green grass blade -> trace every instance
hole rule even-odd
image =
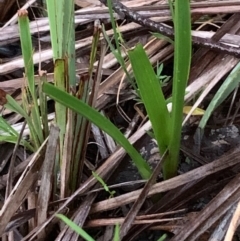
[[[157,38],[160,39],[164,40],[170,43],[170,44],[174,44],[174,41],[170,38],[166,36],[159,33],[151,32],[152,35]]]
[[[36,91],[35,86],[34,70],[33,55],[33,50],[31,36],[29,23],[28,14],[26,10],[21,10],[17,13],[19,13],[19,19],[18,17],[19,25],[19,30],[20,36],[21,46],[24,62],[25,70],[25,74],[28,86],[28,89],[27,94],[30,95],[26,99],[25,98],[26,102],[24,106],[31,106],[31,123],[27,120],[29,127],[31,124],[33,128],[30,129],[31,133],[33,131],[35,132],[30,134],[35,135],[34,133],[36,133],[35,139],[36,143],[35,142],[36,146],[40,146],[40,145],[44,140],[42,131],[41,122],[38,104]]]
[[[46,0],[48,14],[50,29],[51,40],[53,52],[53,56],[54,60],[58,59],[63,57],[63,29],[62,31],[63,27],[64,4],[64,0],[53,1],[51,0]]]
[[[115,42],[116,46],[116,50],[110,39],[106,33],[104,26],[104,25],[102,26],[104,38],[105,38],[109,46],[111,51],[121,66],[127,77],[129,81],[137,93],[138,93],[138,89],[136,87],[135,83],[133,82],[131,77],[127,70],[125,62],[123,57],[122,56],[119,41],[120,38],[123,42],[121,35],[121,34],[117,28],[113,14],[112,4],[111,0],[107,0],[109,13],[113,31],[113,35]]]
[[[107,185],[104,181],[98,174],[93,171],[92,170],[92,174],[100,184],[101,184],[105,191],[109,193],[111,198],[112,197],[113,197],[115,193],[115,191],[110,191],[109,187]]]
[[[1,115],[0,118],[0,131],[2,132],[6,132],[4,133],[10,136],[14,136],[16,137],[18,136],[18,132],[5,120]]]
[[[113,15],[112,1],[111,0],[107,0],[107,2],[110,18],[113,30],[115,42],[118,53],[121,55],[121,52],[119,42],[117,28],[115,23],[115,19]],[[121,62],[122,67],[124,65],[124,61],[125,60],[121,59],[122,63]]]
[[[157,241],[163,241],[167,238],[167,234],[163,234]]]
[[[47,82],[47,77],[45,72],[41,72],[43,73],[40,73],[40,80],[38,92],[39,92],[39,96],[40,108],[42,122],[43,128],[44,139],[45,137],[46,139],[49,134],[48,117],[47,99],[46,96],[42,90],[42,83]]]
[[[117,224],[115,225],[114,236],[113,241],[120,241],[120,228],[119,224]]]
[[[46,0],[49,20],[50,26],[51,40],[53,52],[53,56],[54,60],[61,59],[67,59],[68,64],[66,65],[68,66],[66,70],[67,71],[66,76],[68,76],[67,81],[71,86],[75,86],[76,82],[75,71],[75,39],[74,16],[74,0],[64,1],[66,0],[51,1],[53,0]]]
[[[168,0],[168,2],[171,14],[173,22],[174,23],[175,16],[174,9],[174,0]]]
[[[33,48],[32,44],[28,15],[24,10],[25,14],[21,13],[24,11],[19,11],[19,16],[18,20],[20,37],[21,43],[21,49],[23,53],[23,57],[25,68],[25,75],[27,79],[30,92],[32,96],[35,96],[35,90],[34,71],[34,65],[32,56],[33,54]]]
[[[136,91],[138,92],[138,91],[134,82],[133,82],[131,77],[127,70],[126,65],[123,58],[121,54],[121,49],[115,49],[114,45],[112,44],[110,39],[106,33],[105,28],[104,30],[104,26],[102,26],[103,32],[102,32],[104,37],[107,42],[112,53],[117,60],[121,66],[129,81]]]
[[[173,177],[177,172],[178,160],[180,145],[181,134],[184,99],[185,91],[189,74],[190,69],[191,57],[191,24],[190,5],[189,1],[181,0],[175,2],[174,29],[175,33],[174,48],[174,65],[173,88],[173,99],[172,118],[171,133],[169,147],[169,151],[170,159],[166,161],[163,166],[164,178],[167,179]]]
[[[67,111],[66,107],[58,103],[56,103],[55,106],[56,112],[55,110],[56,116],[56,121],[60,129],[60,153],[62,153],[63,149],[64,135],[65,135],[67,119]],[[65,61],[64,59],[58,59],[55,61],[54,72],[54,77],[56,81],[55,80],[55,84],[59,89],[64,90],[66,85],[65,82],[66,78]]]
[[[6,95],[7,103],[3,106],[6,106],[4,107],[15,112],[19,114],[26,119],[29,118],[28,115],[24,109],[10,96],[12,95]]]
[[[26,119],[27,122],[29,127],[31,137],[34,143],[34,145],[36,148],[40,145],[37,133],[33,125],[33,121],[32,120],[29,116],[27,112],[9,95],[6,95],[7,102],[4,106],[8,109],[19,114]]]
[[[238,85],[240,81],[240,63],[238,63],[234,69],[233,69],[224,82],[218,90],[211,102],[207,108],[199,124],[199,128],[202,130],[205,128],[206,124],[212,113],[229,95]]]
[[[168,147],[169,139],[170,125],[169,127],[170,121],[170,116],[166,105],[166,101],[163,94],[161,87],[160,81],[158,80],[146,53],[141,45],[139,43],[134,49],[129,51],[129,58],[131,62],[133,71],[140,91],[141,98],[144,104],[148,114],[150,120],[152,124],[153,131],[159,147],[161,155],[163,154]]]
[[[16,136],[12,136],[0,135],[0,142],[6,142],[16,144],[18,142],[18,138],[20,137]],[[30,151],[34,152],[35,150],[33,146],[27,141],[23,140],[21,140],[20,143],[20,145],[24,146],[26,148]]]
[[[48,83],[43,83],[43,91],[52,98],[61,104],[73,110],[87,119],[93,123],[104,131],[118,142],[118,144],[122,146],[130,156],[134,162],[139,172],[144,179],[148,179],[151,174],[151,169],[147,163],[136,150],[129,142],[119,130],[118,128],[113,125],[110,121],[95,110],[83,102],[65,92],[62,91]]]
[[[75,223],[73,222],[65,216],[61,214],[57,214],[56,216],[64,222],[73,230],[83,238],[88,241],[96,241],[88,234],[80,227]]]
[[[76,72],[75,51],[75,25],[74,20],[75,16],[74,11],[74,0],[67,0],[69,1],[64,1],[64,6],[63,19],[64,23],[63,28],[63,36],[64,42],[63,40],[63,45],[67,48],[62,50],[64,50],[65,57],[67,57],[68,66],[67,68],[68,74],[67,72],[68,80],[67,78],[68,85],[76,87]]]

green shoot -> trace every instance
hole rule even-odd
[[[110,194],[110,198],[112,198],[116,192],[114,191],[110,191],[109,187],[107,185],[104,181],[98,174],[93,171],[92,170],[92,174],[103,187],[107,193],[108,192]]]

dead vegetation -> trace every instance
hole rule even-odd
[[[49,138],[36,153],[29,153],[22,147],[7,143],[0,143],[0,187],[1,191],[0,234],[3,240],[81,240],[76,233],[59,222],[54,215],[59,212],[68,216],[93,236],[96,240],[103,241],[112,240],[113,226],[117,223],[124,224],[125,231],[122,240],[140,240],[141,235],[148,230],[161,230],[169,233],[168,239],[172,241],[185,240],[240,240],[238,235],[240,188],[239,160],[240,146],[238,137],[233,142],[223,138],[230,150],[222,155],[214,154],[209,159],[204,149],[210,143],[210,152],[215,153],[216,142],[210,141],[206,132],[206,142],[196,148],[193,139],[198,121],[190,117],[186,125],[189,139],[182,144],[182,163],[187,156],[197,167],[189,171],[180,169],[178,177],[163,181],[160,176],[156,184],[150,181],[144,186],[145,181],[130,179],[128,183],[123,180],[116,184],[114,177],[125,168],[120,164],[129,165],[124,149],[117,146],[113,140],[94,126],[91,127],[91,135],[84,141],[89,142],[81,183],[75,192],[66,197],[59,197],[59,183],[54,183],[54,160],[58,138],[58,128],[52,126]],[[221,84],[223,80],[238,63],[240,54],[240,2],[231,0],[227,1],[192,1],[191,6],[193,25],[192,36],[223,46],[225,50],[210,48],[206,43],[194,45],[188,91],[186,95],[186,102],[205,108]],[[131,143],[142,146],[151,126],[140,103],[135,102],[136,97],[112,53],[107,51],[102,65],[103,79],[97,91],[95,107],[122,129]],[[0,4],[2,27],[0,37],[0,88],[21,102],[21,89],[25,84],[22,59],[15,13],[18,8],[15,1],[4,0]],[[90,46],[92,39],[94,20],[99,19],[105,24],[106,32],[109,36],[113,35],[106,6],[96,0],[75,0],[76,8],[76,44],[77,70],[76,74],[79,78],[88,72]],[[132,47],[139,42],[146,46],[146,50],[153,66],[163,62],[166,75],[171,75],[174,49],[167,41],[154,38],[147,28],[131,21],[120,19],[123,17],[116,14],[120,30],[128,48]],[[19,5],[28,7],[31,14],[31,31],[35,48],[33,55],[36,68],[47,71],[48,82],[53,82],[52,53],[50,43],[48,20],[41,15],[40,1],[30,1],[28,6],[24,1],[20,1]],[[144,0],[123,1],[126,6],[155,21],[172,25],[167,1]],[[231,125],[239,126],[239,115],[236,111],[239,104],[239,95],[236,91],[232,110],[228,116],[226,109],[231,108],[232,93],[215,111],[209,122],[208,130],[217,129]],[[14,128],[20,132],[24,123],[22,117],[3,108],[2,114]],[[116,193],[110,199],[96,179],[90,175],[96,168],[102,177]],[[49,122],[55,117],[50,107]],[[165,89],[167,96],[171,88],[170,83]],[[29,135],[27,128],[23,132],[24,138]],[[36,74],[36,84],[40,80]],[[127,192],[123,187],[131,187]],[[157,165],[155,175],[159,174]],[[123,56],[127,55],[122,48]],[[154,237],[147,240],[158,240]]]

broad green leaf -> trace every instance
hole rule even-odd
[[[132,68],[137,82],[141,97],[147,111],[150,120],[152,124],[153,131],[159,147],[161,155],[163,154],[168,146],[169,141],[170,123],[170,116],[166,105],[166,101],[163,94],[160,83],[154,71],[146,53],[143,48],[139,43],[134,49],[129,51],[129,58],[131,62]]]

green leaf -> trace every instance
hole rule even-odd
[[[160,83],[154,71],[146,53],[143,48],[139,43],[134,49],[129,51],[129,58],[131,62],[133,71],[140,91],[141,98],[144,104],[148,114],[150,120],[152,124],[153,131],[159,147],[161,155],[163,154],[168,147],[169,139],[170,125],[169,127],[170,121],[170,116],[166,105],[166,101],[163,94]]]
[[[170,44],[174,44],[174,41],[170,38],[166,36],[159,33],[151,32],[152,35],[157,38],[160,39],[164,40],[170,43]]]
[[[37,149],[44,140],[42,131],[41,122],[38,104],[36,91],[35,86],[34,67],[33,56],[32,37],[30,31],[29,21],[27,11],[20,10],[18,19],[19,23],[19,29],[21,45],[21,48],[23,55],[25,70],[25,75],[27,83],[27,88],[26,92],[29,98],[23,98],[23,106],[26,107],[26,113],[30,112],[28,109],[31,105],[30,118],[23,115],[26,119],[28,123],[30,130],[32,138]]]
[[[129,142],[114,124],[110,122],[110,121],[95,110],[82,101],[72,96],[65,92],[60,90],[52,85],[48,83],[43,83],[43,91],[49,96],[61,104],[73,110],[77,113],[81,115],[93,123],[117,141],[119,145],[123,147],[132,159],[138,169],[139,172],[144,179],[148,179],[151,174],[151,169],[147,163],[136,150]]]
[[[212,113],[229,95],[239,84],[240,80],[240,63],[238,63],[234,69],[233,69],[224,82],[218,90],[214,97],[207,108],[204,115],[199,124],[199,128],[203,131],[204,127],[205,129],[206,124]]]
[[[64,222],[73,230],[83,238],[88,241],[96,241],[93,238],[80,227],[75,223],[73,222],[65,216],[61,214],[57,214],[56,216]]]
[[[119,224],[116,224],[115,227],[114,233],[114,237],[113,241],[120,241],[120,228]]]
[[[182,124],[183,109],[184,103],[184,99],[185,91],[189,75],[191,59],[191,51],[192,47],[191,38],[191,22],[190,5],[189,1],[181,0],[175,1],[174,24],[174,31],[175,35],[174,44],[174,67],[173,86],[172,109],[172,114],[170,135],[169,152],[169,160],[165,161],[163,165],[164,178],[167,179],[172,177],[176,175],[177,173],[178,162],[180,145]]]
[[[25,69],[25,74],[28,81],[28,85],[32,96],[35,96],[35,90],[34,71],[34,67],[32,55],[33,55],[33,51],[32,42],[29,24],[29,21],[27,13],[23,14],[20,14],[18,18],[19,24],[19,29],[21,44],[21,49],[23,53],[23,57]]]
[[[6,142],[13,143],[13,144],[17,143],[19,137],[18,136],[14,136],[0,135],[0,142]],[[34,152],[34,148],[26,141],[25,140],[21,140],[20,144],[29,150],[33,152]]]
[[[108,192],[110,195],[110,197],[113,197],[115,193],[115,191],[110,191],[109,187],[107,185],[104,181],[98,174],[93,171],[92,170],[92,174],[103,187],[107,193]]]
[[[1,115],[0,118],[0,134],[5,136],[6,135],[11,136],[18,137],[18,132],[4,119]],[[4,135],[3,133],[4,131]]]

